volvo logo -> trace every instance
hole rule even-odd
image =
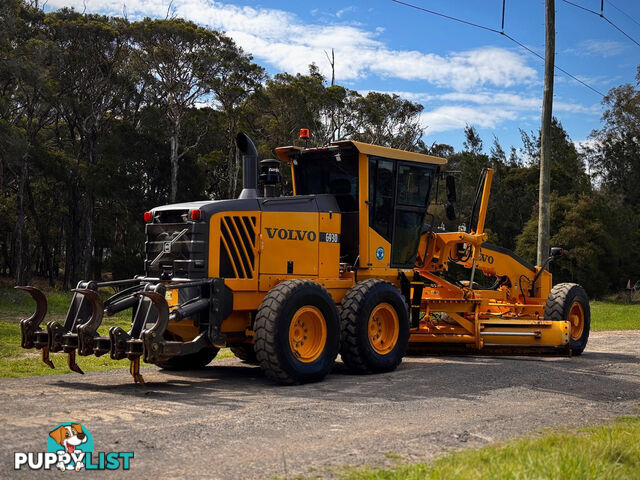
[[[303,230],[266,227],[265,228],[269,239],[277,238],[281,240],[296,240],[298,241],[307,240],[312,242],[316,240],[317,236],[316,232]]]
[[[480,255],[480,261],[482,262],[486,262],[490,264],[493,264],[494,262],[494,257],[490,255],[484,254],[481,250]]]

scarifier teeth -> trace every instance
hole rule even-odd
[[[52,361],[50,360],[49,355],[49,346],[45,346],[41,349],[42,361],[52,369],[56,369]]]
[[[75,350],[68,353],[68,365],[69,369],[80,374],[84,374],[84,372],[79,366],[76,362],[76,354]]]
[[[130,373],[133,378],[135,383],[142,385],[146,385],[144,379],[140,371],[140,358],[138,357],[131,360],[130,367]]]

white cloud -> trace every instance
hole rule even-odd
[[[336,12],[336,17],[341,18],[346,14],[353,12],[354,12],[358,9],[354,6],[348,6]]]
[[[619,55],[623,53],[627,50],[627,45],[621,42],[613,41],[590,39],[591,40],[586,40],[579,43],[577,48],[567,48],[562,52],[566,54],[572,54],[582,56],[592,56],[609,57]]]
[[[449,105],[436,108],[434,110],[423,112],[421,115],[422,124],[427,128],[426,133],[429,134],[453,130],[462,130],[467,124],[486,128],[494,128],[503,121],[517,119],[517,113],[496,107],[487,107],[477,108],[466,106],[453,106]]]
[[[505,87],[536,82],[536,71],[528,66],[524,57],[509,50],[495,47],[483,47],[471,50],[440,55],[412,50],[394,50],[378,39],[379,29],[367,30],[360,26],[337,24],[304,24],[292,13],[274,9],[241,7],[210,0],[174,0],[171,6],[173,14],[210,27],[223,30],[248,52],[279,69],[292,73],[306,72],[310,63],[314,61],[327,76],[331,72],[323,52],[334,47],[336,59],[336,78],[341,81],[350,81],[372,75],[409,80],[425,81],[437,86],[462,90],[485,85]],[[122,13],[123,0],[49,0],[48,7],[57,8],[67,6],[82,10],[90,11],[118,15]],[[141,18],[145,16],[165,18],[169,1],[145,0],[125,0],[129,19]]]
[[[425,109],[421,116],[422,123],[427,129],[427,134],[453,130],[459,130],[467,124],[485,128],[495,128],[505,121],[513,120],[526,121],[539,121],[542,101],[540,97],[523,96],[515,93],[505,92],[476,91],[472,92],[452,92],[436,95],[428,93],[397,91],[382,93],[396,94],[401,97],[424,105]],[[554,113],[577,114],[599,116],[603,110],[600,104],[586,105],[555,100],[553,106]],[[369,91],[360,91],[365,96]]]

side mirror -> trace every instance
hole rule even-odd
[[[447,175],[446,180],[447,199],[450,204],[455,203],[457,199],[455,180],[455,177],[452,175]]]
[[[553,257],[559,257],[563,255],[565,253],[564,252],[563,248],[559,247],[552,247],[550,250],[550,256]]]
[[[456,215],[454,205],[456,201],[457,197],[456,192],[455,177],[452,175],[447,175],[446,180],[447,199],[448,203],[445,209],[445,213],[448,220],[456,220]]]

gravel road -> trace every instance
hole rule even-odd
[[[127,371],[115,371],[0,380],[0,418],[3,422],[0,473],[1,478],[34,478],[34,471],[13,471],[13,451],[44,451],[48,432],[61,422],[80,422],[92,433],[96,451],[134,451],[131,471],[91,472],[91,477],[126,478],[199,478],[242,479],[319,474],[330,476],[333,468],[345,465],[381,465],[392,463],[397,453],[410,462],[427,460],[452,449],[480,446],[549,427],[575,427],[602,422],[619,415],[637,413],[640,400],[640,332],[594,332],[583,356],[571,358],[460,356],[406,358],[397,371],[388,374],[368,376],[347,375],[338,361],[334,372],[322,383],[293,387],[277,387],[265,379],[258,368],[247,366],[234,359],[221,360],[198,372],[168,373],[151,366],[142,370],[148,384],[144,387],[131,384]],[[48,471],[36,476],[73,477],[75,473]]]

